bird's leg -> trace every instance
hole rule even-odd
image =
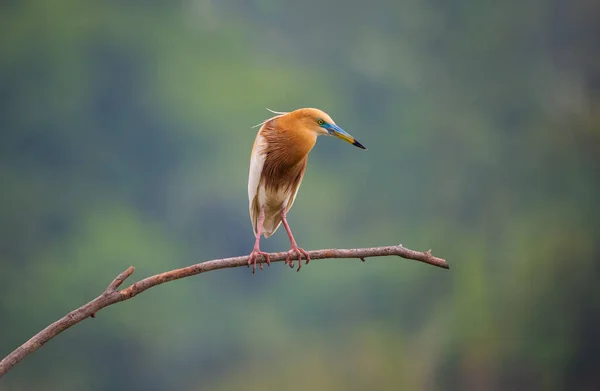
[[[298,262],[298,266],[297,271],[299,271],[301,267],[301,263],[302,255],[304,255],[306,259],[306,265],[310,261],[310,257],[308,253],[303,248],[299,248],[294,238],[286,218],[286,207],[284,207],[281,212],[281,219],[286,230],[289,238],[291,247],[288,253],[285,263],[289,264],[290,268],[294,268],[293,262],[291,259],[292,255],[297,256]]]
[[[270,266],[270,258],[268,253],[261,251],[259,247],[261,234],[262,229],[265,217],[264,212],[264,208],[265,207],[261,206],[260,211],[259,218],[257,226],[257,231],[255,244],[253,250],[248,258],[248,267],[253,263],[253,268],[252,272],[254,275],[256,268],[256,262],[259,255],[263,256],[268,266]],[[263,269],[262,263],[259,265],[261,270]]]

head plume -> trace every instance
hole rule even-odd
[[[265,108],[269,111],[274,114],[276,114],[276,116],[274,116],[265,120],[260,123],[253,126],[252,128],[260,127],[269,121],[276,118],[280,117],[284,115],[289,114],[289,112],[280,112],[272,110],[268,108]]]

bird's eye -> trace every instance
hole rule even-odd
[[[324,124],[325,122],[323,119],[319,118],[317,120],[318,125],[320,125],[320,126]]]

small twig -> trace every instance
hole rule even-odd
[[[135,269],[133,266],[131,266],[123,272],[121,273],[110,283],[105,292],[113,292],[129,277],[134,273]]]
[[[116,303],[132,298],[150,288],[167,282],[214,270],[244,266],[247,266],[248,256],[237,257],[212,260],[151,276],[135,283],[128,287],[121,290],[117,290],[122,283],[133,274],[135,269],[131,267],[121,273],[112,281],[101,295],[84,305],[70,312],[60,319],[43,329],[0,361],[0,378],[24,358],[38,349],[47,342],[65,330],[90,317],[94,317],[99,310]],[[424,252],[420,252],[408,249],[400,245],[372,248],[350,249],[332,249],[309,251],[310,260],[344,258],[359,258],[364,262],[366,257],[396,256],[418,261],[442,268],[449,269],[449,265],[445,260],[431,255],[431,250]],[[269,253],[271,263],[286,260],[287,252]],[[263,257],[256,262],[261,264],[265,262]]]

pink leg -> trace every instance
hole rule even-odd
[[[254,275],[256,268],[256,262],[259,255],[263,256],[268,266],[270,266],[270,259],[269,254],[260,250],[259,246],[261,234],[265,216],[264,215],[264,208],[261,206],[257,228],[256,241],[253,250],[249,256],[248,261],[248,267],[253,263],[253,268],[252,272]],[[263,268],[263,263],[259,264],[261,271]]]
[[[308,253],[304,249],[298,247],[290,228],[286,218],[286,210],[284,207],[281,212],[281,218],[290,240],[291,247],[288,253],[285,263],[289,264],[290,268],[294,268],[293,262],[291,259],[292,255],[297,255],[298,262],[298,266],[297,271],[299,271],[301,267],[301,263],[302,255],[304,255],[306,259],[306,265],[310,261],[310,257]]]

